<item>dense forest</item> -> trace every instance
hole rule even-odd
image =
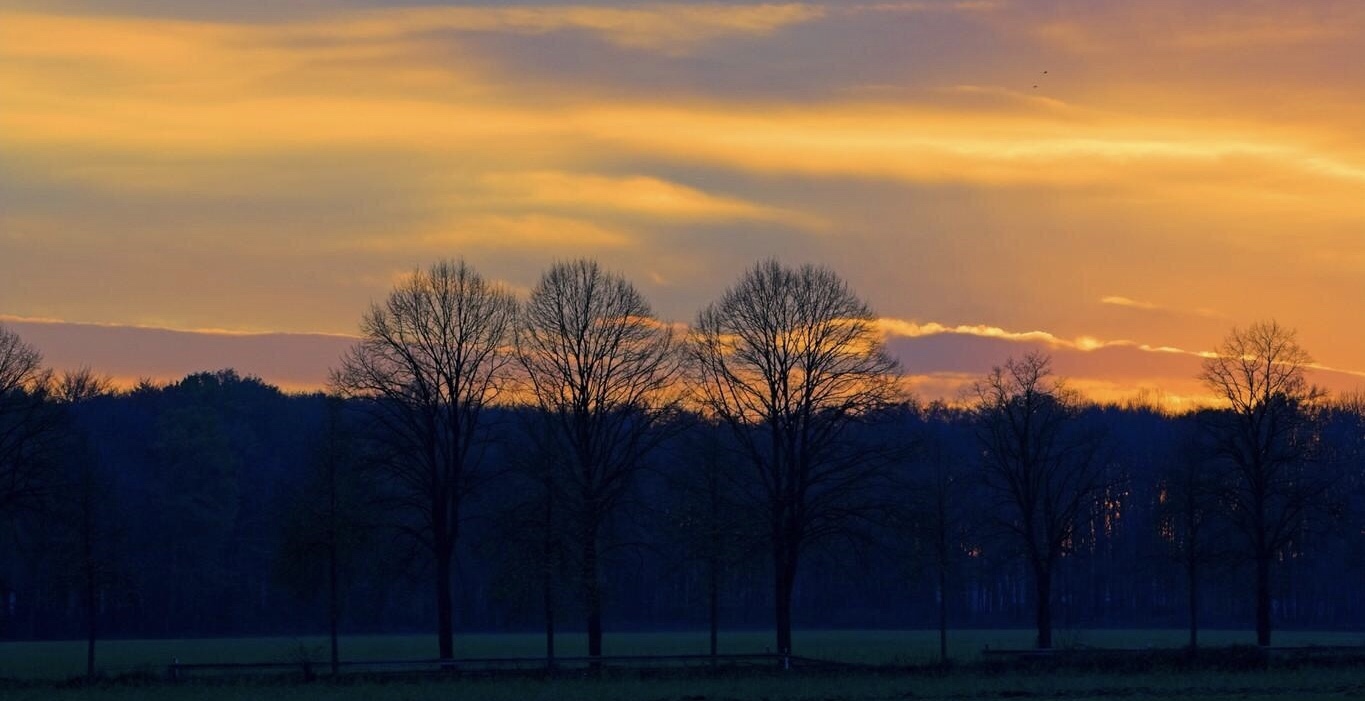
[[[549,272],[525,306],[495,296],[464,264],[434,266],[365,315],[364,339],[339,367],[330,393],[288,394],[225,369],[116,391],[91,373],[52,374],[29,362],[26,376],[1,372],[0,637],[10,639],[259,635],[326,631],[330,620],[346,633],[434,631],[448,607],[453,632],[772,628],[788,609],[793,627],[1038,627],[1041,646],[1072,628],[1165,626],[1258,627],[1305,628],[1365,627],[1365,412],[1359,399],[1325,396],[1302,382],[1302,357],[1266,364],[1285,373],[1264,404],[1210,408],[1177,416],[1152,405],[1101,406],[1072,395],[1039,354],[1007,360],[958,403],[924,403],[871,380],[897,371],[875,344],[848,343],[859,360],[832,367],[858,381],[787,417],[743,405],[746,376],[730,359],[745,355],[735,305],[796,289],[849,297],[827,314],[841,334],[849,320],[871,316],[827,270],[762,264],[702,315],[686,338],[649,323],[615,330],[603,357],[619,352],[622,336],[640,335],[613,368],[639,363],[623,383],[576,395],[588,382],[551,383],[563,308],[600,310],[590,332],[606,317],[634,323],[651,315],[624,282],[582,261]],[[470,317],[439,325],[447,331],[502,318],[488,334],[488,364],[425,388],[421,377],[396,377],[388,349],[421,346],[401,325],[425,293],[452,287],[460,300],[487,296]],[[1229,342],[1267,340],[1293,342],[1281,326],[1258,325]],[[552,304],[604,288],[617,295],[598,306]],[[1239,380],[1206,362],[1210,387]],[[9,367],[27,347],[5,331]],[[1233,371],[1254,349],[1219,351]],[[501,371],[524,378],[516,387],[495,384]],[[801,365],[809,398],[817,369]]]

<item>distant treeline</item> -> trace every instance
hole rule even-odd
[[[192,375],[177,383],[98,398],[81,407],[78,419],[108,480],[99,497],[115,518],[104,547],[116,573],[99,591],[101,630],[117,637],[250,635],[320,631],[326,619],[321,596],[292,585],[286,533],[291,496],[300,490],[321,443],[328,401],[320,395],[286,395],[258,380],[225,371]],[[1195,418],[1169,416],[1144,408],[1088,407],[1117,441],[1112,461],[1128,482],[1093,504],[1073,553],[1064,558],[1056,587],[1058,627],[1184,626],[1186,587],[1161,509],[1166,471],[1177,437]],[[697,495],[675,484],[700,461],[681,436],[653,457],[651,467],[634,485],[630,509],[613,524],[617,566],[607,568],[606,616],[611,629],[693,628],[706,626],[706,548],[690,526]],[[794,614],[798,627],[934,627],[938,623],[932,550],[917,525],[869,520],[864,531],[817,549],[797,585]],[[459,549],[455,612],[458,630],[527,631],[541,628],[541,592],[535,567],[537,534],[511,523],[536,485],[514,465],[521,423],[512,411],[495,410],[492,420],[506,436],[486,456],[493,472]],[[1282,627],[1365,628],[1365,502],[1365,415],[1339,408],[1324,415],[1324,435],[1355,459],[1336,495],[1348,509],[1321,529],[1308,528],[1284,558],[1275,581],[1275,617]],[[5,638],[70,638],[85,634],[71,526],[32,510],[8,523],[0,571],[5,608],[0,623]],[[956,625],[982,627],[1033,625],[1030,578],[1016,546],[992,525],[992,498],[979,483],[966,485],[958,506],[982,527],[964,542],[948,593]],[[434,616],[423,556],[398,534],[375,532],[349,562],[342,627],[349,632],[427,631]],[[723,626],[752,628],[772,625],[771,566],[754,527],[735,523],[733,554],[724,562],[720,605]],[[969,414],[906,405],[888,413],[885,429],[910,437],[933,436],[970,470],[978,452]],[[1203,609],[1206,624],[1220,627],[1251,626],[1250,563],[1232,555],[1208,570]],[[914,483],[917,457],[897,466],[909,480],[903,493],[885,495],[912,507],[923,502]],[[564,576],[565,625],[577,629],[572,577]]]

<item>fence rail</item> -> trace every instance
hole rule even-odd
[[[637,670],[644,671],[715,667],[769,667],[783,670],[845,667],[844,663],[797,656],[766,653],[709,655],[705,654],[607,656],[464,658],[442,658],[386,660],[347,660],[336,663],[338,673],[422,672],[465,675],[525,672],[568,672],[598,669]],[[191,677],[245,675],[298,674],[307,680],[331,671],[332,665],[326,660],[310,660],[292,662],[181,663],[176,659],[167,668],[167,678],[178,681]]]
[[[339,675],[381,675],[404,674],[455,676],[494,676],[526,674],[571,674],[602,670],[631,671],[646,674],[695,669],[816,670],[879,670],[910,669],[768,653],[742,654],[621,655],[607,656],[388,659],[339,661],[336,668]],[[988,666],[1002,664],[1126,667],[1133,665],[1164,664],[1196,659],[1187,648],[1110,648],[988,649],[981,650],[981,661]],[[1260,647],[1204,648],[1195,652],[1202,664],[1261,665],[1271,663],[1302,664],[1365,664],[1365,646]],[[289,675],[308,680],[333,673],[329,661],[311,659],[289,662],[170,663],[166,677],[173,681],[213,677]]]
[[[1285,646],[1273,647],[1237,646],[1219,646],[1193,649],[1161,647],[1129,648],[983,649],[980,657],[985,664],[1015,663],[1026,664],[1039,663],[1043,664],[1120,665],[1136,663],[1176,662],[1198,662],[1203,664],[1246,665],[1263,665],[1271,663],[1303,664],[1365,664],[1365,646]]]

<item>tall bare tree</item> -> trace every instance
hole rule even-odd
[[[517,308],[514,296],[484,279],[462,260],[438,262],[426,270],[416,271],[392,291],[384,303],[373,305],[361,321],[362,339],[344,356],[331,381],[338,394],[364,400],[388,455],[383,465],[398,487],[400,503],[414,518],[402,528],[430,551],[434,561],[439,653],[443,659],[453,656],[452,562],[463,519],[463,504],[480,483],[480,449],[485,443],[484,409],[505,389]]]
[[[1313,415],[1325,393],[1307,381],[1304,369],[1314,361],[1298,343],[1295,331],[1270,320],[1231,331],[1212,357],[1205,360],[1199,379],[1228,406],[1222,410],[1203,413],[1204,424],[1230,477],[1223,495],[1231,521],[1245,539],[1246,551],[1255,564],[1255,602],[1257,641],[1262,647],[1271,643],[1271,579],[1273,563],[1298,537],[1305,516],[1321,500],[1334,481],[1326,469],[1313,469],[1314,432]]]
[[[699,315],[691,348],[696,370],[697,396],[707,412],[728,426],[745,461],[754,469],[748,497],[764,516],[772,550],[777,651],[788,655],[792,648],[791,603],[801,555],[810,543],[841,533],[862,514],[861,501],[881,462],[850,437],[850,427],[897,398],[899,366],[885,351],[874,313],[833,270],[815,266],[788,267],[769,259],[751,268],[739,281]]]
[[[299,595],[310,596],[325,588],[330,648],[331,674],[338,674],[340,666],[339,632],[345,587],[355,561],[366,546],[372,530],[374,498],[373,474],[366,470],[360,443],[340,397],[328,397],[323,422],[311,460],[301,468],[298,483],[287,485],[280,552],[279,574]]]
[[[566,514],[574,526],[587,621],[589,656],[602,655],[602,592],[601,553],[604,524],[622,499],[659,437],[658,425],[675,412],[680,397],[674,386],[680,365],[673,330],[656,320],[648,303],[630,282],[587,259],[553,265],[541,278],[524,307],[517,340],[518,355],[547,430],[535,432],[556,446]]]
[[[53,383],[53,398],[65,412],[63,418],[67,444],[62,449],[70,463],[71,473],[63,486],[64,498],[58,508],[59,517],[70,530],[71,548],[67,555],[78,580],[86,629],[86,676],[93,679],[96,673],[96,644],[99,632],[98,621],[100,593],[114,584],[119,564],[109,551],[117,533],[116,505],[111,498],[111,481],[99,463],[98,453],[89,436],[79,424],[79,414],[86,404],[114,392],[112,379],[86,368],[61,373]]]
[[[690,415],[686,430],[680,434],[681,444],[674,451],[677,463],[668,475],[669,489],[678,498],[668,509],[672,527],[689,560],[701,563],[705,571],[705,588],[709,633],[709,653],[714,659],[719,653],[719,635],[722,574],[725,570],[752,555],[751,545],[757,545],[749,535],[756,529],[747,510],[738,508],[735,485],[732,478],[734,454],[726,447],[724,429],[712,422]]]
[[[1198,649],[1200,600],[1203,571],[1221,559],[1223,538],[1217,534],[1220,485],[1218,472],[1211,468],[1207,449],[1192,431],[1194,420],[1182,417],[1169,420],[1175,423],[1160,449],[1165,451],[1163,466],[1157,472],[1158,490],[1154,513],[1159,538],[1165,544],[1171,559],[1183,569],[1187,591],[1188,645],[1191,652]]]
[[[966,410],[953,409],[937,401],[916,411],[916,450],[913,460],[903,462],[909,473],[904,480],[908,499],[904,506],[907,529],[915,535],[919,559],[929,565],[935,578],[938,612],[940,664],[949,665],[948,638],[950,598],[953,592],[951,582],[958,579],[968,551],[977,541],[974,489],[978,483],[972,458],[973,439]]]
[[[1020,359],[1010,358],[973,386],[986,484],[1002,498],[1001,524],[1019,543],[1033,574],[1038,649],[1052,647],[1052,579],[1062,556],[1068,552],[1083,517],[1091,509],[1097,496],[1110,484],[1103,454],[1103,434],[1084,425],[1078,398],[1052,375],[1050,356],[1033,352]]]
[[[0,324],[0,513],[12,512],[15,508],[31,504],[49,488],[54,464],[51,448],[61,436],[62,419],[52,400],[53,374],[43,368],[41,355],[36,348],[26,343],[14,332]]]

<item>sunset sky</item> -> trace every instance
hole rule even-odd
[[[1076,387],[1108,400],[1158,388],[1172,399],[1198,396],[1199,352],[1213,349],[1231,327],[1273,317],[1292,328],[1323,368],[1314,378],[1338,391],[1365,385],[1365,4],[1354,0],[1300,2],[1017,0],[766,3],[595,3],[201,0],[0,0],[0,321],[39,347],[54,367],[87,365],[125,380],[231,366],[294,390],[319,386],[367,307],[412,268],[455,255],[523,294],[552,261],[590,255],[633,279],[665,319],[686,322],[758,258],[825,263],[844,275],[883,317],[889,341],[921,396],[946,396],[1009,355],[1044,347]]]

